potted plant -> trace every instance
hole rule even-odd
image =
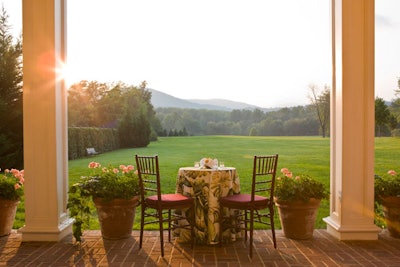
[[[6,169],[3,174],[0,174],[0,236],[10,235],[14,221],[18,204],[20,203],[20,201],[24,194],[24,187],[23,189],[24,181],[24,170],[10,169],[12,170]]]
[[[117,168],[112,166],[102,167],[100,163],[94,162],[90,162],[88,167],[92,170],[90,175],[81,177],[81,181],[72,185],[69,190],[69,197],[67,207],[71,215],[75,220],[73,227],[73,234],[76,240],[80,243],[83,230],[89,227],[89,223],[92,213],[91,207],[95,204],[103,238],[110,239],[120,239],[129,237],[132,232],[132,228],[134,220],[136,207],[139,203],[139,196],[140,190],[138,176],[132,165],[121,165]]]
[[[281,177],[277,177],[276,181],[274,197],[275,203],[278,208],[282,229],[286,237],[294,239],[308,239],[312,237],[314,229],[317,213],[321,200],[328,197],[329,193],[324,184],[314,179],[308,175],[299,175],[295,176],[286,168],[281,169],[282,175]]]
[[[382,208],[387,228],[391,236],[396,238],[400,238],[400,174],[393,170],[389,170],[385,175],[381,176],[375,175],[374,187],[375,191],[375,197],[376,207],[378,211]]]

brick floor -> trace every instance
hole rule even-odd
[[[277,230],[277,249],[273,248],[270,231],[257,230],[255,235],[253,260],[248,257],[248,248],[242,240],[238,240],[234,243],[214,246],[197,245],[192,249],[190,244],[182,244],[175,242],[165,244],[165,257],[161,259],[158,235],[158,231],[146,231],[142,250],[138,249],[139,232],[135,230],[130,238],[116,241],[110,240],[103,240],[99,231],[86,231],[81,245],[76,244],[70,235],[60,242],[21,242],[21,235],[15,232],[8,236],[0,238],[0,266],[118,266],[178,266],[182,267],[193,266],[241,267],[276,266],[380,266],[400,266],[400,239],[391,238],[384,230],[376,241],[339,241],[322,229],[317,229],[312,240],[293,240],[285,238],[281,230]]]

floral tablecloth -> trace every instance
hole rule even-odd
[[[218,244],[220,231],[219,218],[220,212],[219,197],[240,193],[240,187],[239,178],[236,169],[231,167],[227,167],[216,169],[206,169],[191,167],[179,168],[176,186],[176,192],[187,196],[191,196],[195,198],[195,229],[196,243],[209,244]],[[180,242],[190,242],[190,231],[182,229],[176,233],[179,237]],[[227,238],[233,240],[241,234],[228,230],[224,235],[224,240]],[[225,209],[223,214],[230,213],[235,213],[239,211]],[[230,223],[235,224],[233,216]],[[194,211],[185,211],[189,213]]]

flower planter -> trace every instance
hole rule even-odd
[[[309,202],[297,201],[282,201],[276,200],[276,205],[278,208],[280,218],[281,226],[285,236],[292,239],[308,239],[312,238],[314,230],[318,209],[320,205],[320,199],[311,198]]]
[[[16,200],[8,200],[0,199],[0,236],[10,235],[15,218],[17,207],[20,201]]]
[[[382,205],[386,223],[388,231],[391,236],[396,238],[400,238],[400,197],[392,196],[393,197],[388,197],[382,198]]]
[[[106,201],[100,198],[96,198],[93,200],[95,204],[101,229],[102,237],[106,239],[122,239],[130,237],[132,233],[132,229],[135,216],[136,207],[138,206],[139,202],[139,196],[136,196],[129,200],[121,199],[115,199],[110,201]]]

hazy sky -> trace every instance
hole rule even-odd
[[[131,85],[138,85],[145,80],[149,87],[183,99],[197,98],[201,99],[222,98],[257,105],[261,107],[276,107],[308,104],[309,84],[313,83],[321,87],[331,84],[330,0],[142,0],[68,0],[68,63],[70,74],[70,83],[84,79],[105,82],[121,81]],[[376,66],[375,89],[376,95],[390,101],[393,97],[400,71],[400,0],[376,0]],[[10,16],[10,22],[17,36],[21,31],[21,0],[0,0]]]

